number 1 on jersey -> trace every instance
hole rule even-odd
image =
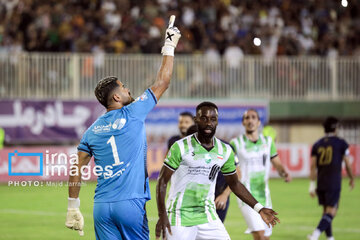
[[[111,136],[107,142],[108,145],[110,143],[112,149],[113,155],[115,162],[115,163],[111,165],[116,166],[123,164],[123,162],[120,162],[119,156],[118,154],[117,147],[115,141],[115,137],[113,136]]]

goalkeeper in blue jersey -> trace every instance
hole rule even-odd
[[[147,147],[144,121],[147,115],[155,106],[157,102],[169,85],[173,69],[174,51],[181,36],[179,30],[173,26],[176,16],[171,16],[168,29],[166,31],[165,42],[162,50],[163,58],[155,83],[135,100],[131,97],[130,92],[117,77],[107,77],[99,81],[95,89],[95,94],[99,102],[107,109],[107,113],[97,119],[84,134],[78,147],[78,163],[74,165],[70,171],[68,209],[65,226],[78,232],[83,235],[84,219],[79,209],[80,205],[79,196],[81,177],[79,170],[72,177],[70,172],[88,164],[93,155],[95,163],[98,181],[95,193],[93,214],[96,239],[149,239],[148,221],[146,215],[145,204],[150,198],[149,182],[146,167],[146,159]]]

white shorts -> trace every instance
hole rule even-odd
[[[255,231],[265,231],[264,236],[268,237],[271,236],[272,232],[272,226],[268,227],[268,225],[264,222],[259,213],[258,213],[253,209],[251,207],[244,203],[239,199],[236,200],[238,200],[238,204],[242,214],[248,227],[245,233],[249,234]]]
[[[169,234],[167,230],[166,234],[166,239],[169,240],[206,240],[230,240],[230,237],[220,219],[207,223],[188,227],[184,226],[171,226],[172,235]]]

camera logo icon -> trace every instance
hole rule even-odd
[[[15,149],[14,153],[8,153],[8,175],[11,176],[43,176],[43,153],[21,153],[16,150]],[[38,162],[38,164],[36,163],[34,164],[33,162]]]

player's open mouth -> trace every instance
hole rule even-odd
[[[212,130],[210,129],[205,129],[204,132],[208,134],[212,133]]]

